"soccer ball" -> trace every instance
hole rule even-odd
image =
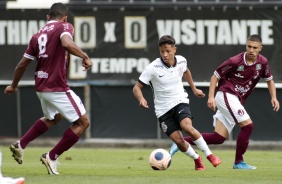
[[[149,157],[149,163],[152,169],[157,170],[165,170],[170,166],[171,162],[171,157],[168,151],[167,151],[163,149],[159,148],[152,151]]]

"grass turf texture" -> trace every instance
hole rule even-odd
[[[22,165],[18,165],[12,158],[8,147],[0,147],[3,155],[2,166],[2,172],[4,176],[17,177],[26,177],[26,184],[91,184],[95,183],[102,184],[123,184],[128,183],[141,184],[167,183],[174,184],[191,183],[195,184],[200,183],[210,184],[223,183],[233,184],[238,183],[248,183],[263,184],[268,183],[275,184],[281,183],[282,179],[282,156],[281,151],[259,151],[249,150],[245,155],[245,159],[249,164],[257,166],[257,170],[236,170],[232,169],[234,158],[235,150],[214,150],[213,152],[221,158],[223,163],[214,169],[207,159],[203,158],[206,167],[206,171],[194,171],[194,163],[192,159],[181,153],[176,153],[172,160],[171,166],[166,171],[155,171],[151,169],[148,163],[148,157],[153,149],[107,149],[85,148],[73,148],[63,154],[59,160],[58,171],[61,175],[48,175],[45,167],[39,160],[41,155],[51,148],[46,148],[28,147],[25,151],[24,161]],[[199,154],[203,157],[205,156],[201,153]]]

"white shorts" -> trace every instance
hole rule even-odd
[[[227,129],[229,133],[231,132],[234,127],[236,123],[240,123],[248,119],[250,119],[250,117],[243,106],[240,102],[238,97],[235,95],[226,92],[218,91],[215,97],[217,109],[218,109],[215,115],[213,116],[214,120],[213,124],[215,128],[216,123],[216,119],[219,119],[224,125]]]
[[[60,113],[61,115],[71,123],[77,120],[83,115],[86,113],[85,107],[84,106],[80,98],[71,90],[70,90],[66,92],[36,92],[39,99],[41,103],[41,105],[44,115],[44,117],[50,120],[53,120],[56,114]]]

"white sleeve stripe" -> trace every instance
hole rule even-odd
[[[60,35],[60,39],[61,39],[63,35],[69,35],[73,40],[73,38],[69,32],[64,32]]]
[[[264,78],[265,81],[269,81],[273,79],[273,76],[268,77],[270,78]]]
[[[29,58],[27,59],[35,60],[35,57],[27,54],[25,53],[24,52],[24,57]]]
[[[214,75],[219,79],[221,78],[219,74],[218,75],[217,71],[214,71]]]

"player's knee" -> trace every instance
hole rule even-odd
[[[81,127],[81,128],[85,130],[89,127],[90,123],[89,120],[86,115],[81,116],[76,122],[73,123],[76,124]]]
[[[185,132],[190,136],[193,138],[194,138],[200,135],[198,131],[192,126],[188,126],[186,127],[185,128]]]
[[[216,132],[214,132],[213,136],[213,140],[215,140],[215,144],[223,144],[225,142],[226,138],[225,137],[221,135]]]
[[[225,142],[226,138],[222,137],[221,136],[218,140],[218,144],[223,144]]]
[[[247,132],[252,132],[253,128],[254,128],[254,124],[252,123],[249,124],[243,127],[241,127],[241,130]]]
[[[84,126],[86,130],[89,126],[90,124],[90,123],[88,119],[84,122]]]

